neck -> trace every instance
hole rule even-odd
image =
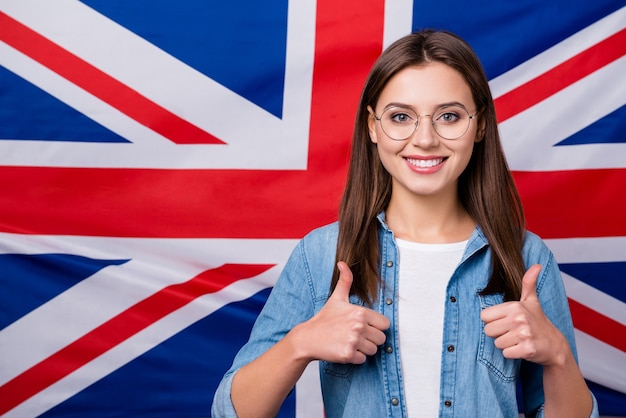
[[[475,228],[476,224],[461,204],[455,192],[453,196],[424,196],[420,195],[400,196],[394,192],[386,211],[386,223],[398,238],[414,242],[431,243],[449,243],[467,240]]]

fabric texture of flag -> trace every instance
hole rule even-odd
[[[329,0],[209,2],[199,0],[135,2],[116,0],[0,0],[0,416],[15,417],[200,417],[209,415],[214,390],[242,344],[295,243],[311,229],[335,220],[346,172],[353,119],[361,88],[372,63],[387,44],[417,28],[442,28],[458,33],[473,46],[485,66],[494,95],[505,150],[525,207],[529,229],[541,236],[555,254],[564,278],[574,322],[581,368],[605,415],[626,416],[626,194],[626,5],[623,0],[502,2],[486,0],[474,3],[452,0],[443,5],[409,0]],[[315,363],[307,371],[281,410],[280,417],[314,418],[323,416]]]

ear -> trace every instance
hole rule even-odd
[[[478,122],[478,127],[474,141],[475,143],[479,143],[483,140],[485,135],[486,125],[484,118],[481,117]]]
[[[369,113],[368,118],[368,127],[370,139],[372,143],[377,144],[376,124],[376,120],[374,117],[374,113],[371,107],[369,106],[368,105],[367,109]]]

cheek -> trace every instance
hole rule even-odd
[[[402,159],[398,156],[402,151],[405,145],[401,142],[389,140],[388,138],[381,138],[379,133],[379,137],[381,139],[376,145],[378,155],[381,162],[388,172],[391,168],[391,167],[398,164]]]
[[[465,148],[460,152],[459,153],[461,156],[462,172],[466,169],[468,164],[472,157],[474,149],[474,142],[471,142],[467,148]]]

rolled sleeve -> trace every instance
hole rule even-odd
[[[236,371],[231,371],[224,376],[217,389],[214,396],[211,414],[212,418],[237,418],[237,415],[230,397],[232,381]]]

